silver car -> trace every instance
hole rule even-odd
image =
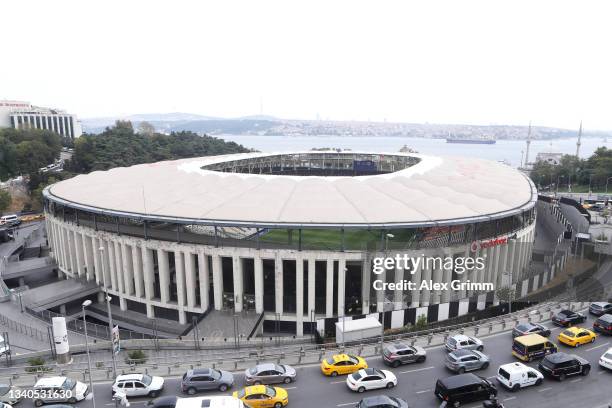
[[[264,364],[260,364],[245,371],[245,381],[247,385],[271,384],[278,383],[285,383],[287,384],[295,381],[297,373],[295,369],[288,365],[281,365],[269,363]]]
[[[407,344],[398,342],[384,346],[383,351],[383,359],[384,363],[393,367],[397,367],[401,364],[415,363],[413,362],[421,363],[426,360],[426,350],[418,346],[411,346]]]
[[[462,349],[483,351],[484,346],[481,340],[477,338],[461,334],[457,334],[448,338],[446,342],[445,346],[448,352]]]
[[[446,367],[450,370],[457,373],[462,374],[467,371],[470,371],[482,369],[486,369],[489,365],[490,361],[489,357],[479,351],[473,350],[460,349],[450,353],[447,355],[445,363]]]

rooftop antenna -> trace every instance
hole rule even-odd
[[[577,142],[576,145],[576,157],[579,158],[579,153],[581,144],[582,128],[582,120],[581,120],[579,129]]]
[[[530,146],[531,142],[531,121],[529,122],[528,133],[526,143],[526,147],[525,154],[524,163],[523,167],[526,167],[528,163]]]

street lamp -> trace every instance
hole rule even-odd
[[[557,178],[556,192],[558,193],[559,191],[559,187],[560,179],[562,179],[565,177],[561,175],[560,174]]]
[[[108,289],[106,280],[105,265],[105,261],[104,254],[105,250],[104,246],[100,246],[99,249],[102,254],[102,273],[104,290],[106,299],[109,328],[109,337],[111,344],[111,354],[113,370],[113,376],[116,377],[116,366],[114,350],[113,337],[112,330],[113,332],[113,323],[110,304],[111,298],[108,293]]]
[[[86,321],[85,308],[92,304],[92,300],[86,299],[82,304],[82,316],[83,320],[85,337],[86,345],[86,350],[88,362],[89,380],[90,391],[92,394],[92,400],[93,408],[95,408],[95,397],[93,394],[92,370],[91,363],[90,352],[88,344],[87,322]]]
[[[606,183],[606,189],[605,191],[607,195],[608,192],[608,183],[610,179],[611,181],[612,177],[608,177],[610,178],[607,178]]]
[[[381,336],[380,340],[381,354],[382,356],[384,344],[384,335],[385,313],[385,297],[383,292],[382,308],[381,325]],[[394,234],[388,233],[385,236],[385,256],[389,255],[388,254],[388,240],[391,239],[395,238]]]

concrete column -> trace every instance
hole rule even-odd
[[[221,256],[215,253],[212,257],[213,279],[214,304],[215,310],[222,310],[223,304],[223,280],[221,260]]]
[[[507,268],[508,258],[509,244],[504,244],[506,245],[501,245],[500,253],[500,257],[498,267],[498,283],[497,288],[501,287],[502,277],[508,270]]]
[[[123,288],[126,295],[134,295],[135,286],[134,279],[134,274],[132,256],[132,248],[129,244],[122,243],[121,246],[122,261],[123,271],[124,284]]]
[[[283,315],[283,289],[284,285],[283,282],[283,264],[281,256],[277,253],[275,260],[275,311],[279,314]]]
[[[368,314],[370,310],[370,304],[371,282],[372,269],[371,264],[371,260],[366,254],[366,258],[362,262],[361,269],[362,267],[362,313]]]
[[[165,250],[157,249],[158,265],[159,272],[160,292],[160,298],[162,303],[167,303],[170,299],[169,287],[170,283],[169,262],[168,258],[168,254]]]
[[[87,276],[87,280],[90,281],[94,279],[94,268],[93,253],[93,249],[92,238],[84,234],[82,235],[83,249],[85,256],[85,264]]]
[[[62,244],[62,249],[64,260],[64,268],[66,271],[70,271],[71,269],[70,246],[68,240],[68,232],[66,228],[64,227],[60,227],[60,237]]]
[[[429,306],[431,299],[431,292],[429,289],[425,288],[421,290],[420,297],[421,299],[420,306]],[[430,267],[426,267],[422,269],[422,280],[425,281],[429,282],[432,278],[432,271]],[[420,282],[416,284],[420,285]]]
[[[111,289],[115,291],[117,290],[116,274],[115,272],[116,264],[115,257],[116,259],[114,241],[107,241],[106,246],[107,247],[108,267],[107,271],[109,272]]]
[[[296,260],[296,336],[303,336],[303,319],[304,315],[303,311],[304,305],[304,270],[303,265],[304,263],[302,258],[298,256]]]
[[[184,252],[185,262],[185,273],[186,291],[187,307],[191,309],[196,308],[196,272],[195,268],[194,255],[189,252]]]
[[[394,310],[398,310],[402,309],[404,305],[403,300],[404,293],[403,290],[394,290]],[[395,272],[395,281],[400,285],[402,285],[404,278],[404,269],[396,267]]]
[[[208,259],[206,255],[201,251],[198,255],[198,272],[200,287],[200,306],[203,311],[208,309],[209,305],[209,285],[210,287],[209,278],[209,268]]]
[[[326,317],[333,317],[333,271],[334,261],[329,258],[326,262]]]
[[[410,307],[420,307],[420,290],[417,290],[421,283],[422,265],[423,264],[419,264],[415,269],[413,275],[412,273],[410,277],[410,281],[415,283],[417,289],[411,291],[411,302]]]
[[[506,246],[508,247],[508,251],[507,272],[508,272],[512,273],[513,277],[514,278],[518,278],[517,274],[516,273],[516,260],[517,244],[517,240],[511,240]]]
[[[138,246],[132,244],[131,248],[132,254],[132,267],[134,279],[135,291],[135,296],[139,298],[144,298],[143,272],[142,257],[142,252]]]
[[[101,245],[101,240],[94,236],[92,238],[93,256],[93,260],[95,280],[98,285],[103,281],[102,273],[101,254],[99,249]]]
[[[124,293],[124,277],[123,279],[124,273],[123,268],[122,257],[121,244],[115,240],[113,243],[114,247],[115,263],[115,269],[117,288],[118,291],[123,294]]]
[[[70,255],[70,259],[71,273],[75,275],[79,274],[78,273],[78,261],[76,255],[76,244],[73,232],[69,230],[67,232],[67,238],[69,247]]]
[[[177,293],[177,298],[178,304],[180,308],[184,307],[186,303],[185,275],[184,260],[183,253],[179,251],[175,251],[174,255],[175,257],[175,266]]]
[[[154,298],[155,291],[154,290],[154,271],[153,250],[149,249],[144,245],[142,245],[141,250],[142,255],[143,273],[144,283],[145,299],[150,300]],[[148,316],[151,317],[149,314],[148,312]]]
[[[432,279],[434,283],[438,283],[443,282],[444,275],[444,271],[443,268],[437,268],[433,271],[432,275]],[[441,291],[437,289],[434,289],[432,293],[432,303],[437,304],[435,303],[440,303],[441,297]]]
[[[106,240],[101,239],[99,240],[100,246],[104,249],[101,253],[101,276],[103,287],[109,289],[111,288],[110,270],[109,253],[109,246]]]
[[[84,276],[85,272],[84,268],[85,260],[83,249],[83,241],[81,238],[81,233],[74,231],[74,241],[76,257],[76,267],[77,267],[76,271],[79,277]]]
[[[256,313],[262,313],[264,309],[263,303],[263,289],[264,285],[263,278],[263,260],[259,256],[255,256],[254,260],[255,290],[255,301]]]
[[[239,256],[233,255],[232,260],[233,272],[232,270],[234,293],[234,304],[235,312],[241,312],[243,308],[243,274],[242,261]]]
[[[54,237],[53,242],[53,248],[54,256],[58,264],[61,268],[65,267],[62,250],[62,244],[59,235],[59,229],[58,225],[54,222],[52,222],[53,227],[52,229],[52,233]]]
[[[379,313],[384,311],[385,291],[386,290],[382,289],[376,291],[376,296],[377,306],[376,308]],[[384,270],[373,279],[378,280],[379,280],[383,282],[386,282],[386,270]]]
[[[345,316],[345,300],[346,278],[346,259],[343,257],[339,259],[338,276],[338,316]]]
[[[308,266],[307,273],[308,273],[307,282],[307,297],[308,295],[307,304],[307,309],[308,319],[310,320],[311,315],[316,309],[316,292],[315,294],[316,286],[316,281],[315,283],[316,275],[316,258],[309,258],[307,262]]]

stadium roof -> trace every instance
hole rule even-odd
[[[305,176],[232,173],[201,169],[206,165],[232,160],[258,158],[282,153],[245,153],[168,161],[94,172],[56,183],[45,190],[45,196],[54,201],[76,208],[106,214],[177,222],[228,225],[243,225],[309,227],[342,226],[347,228],[451,225],[504,217],[532,208],[537,200],[537,192],[532,182],[523,174],[504,164],[475,158],[441,157],[399,153],[384,153],[390,155],[419,157],[420,161],[413,166],[391,173],[367,176]],[[345,152],[339,154],[361,154],[356,152]]]

